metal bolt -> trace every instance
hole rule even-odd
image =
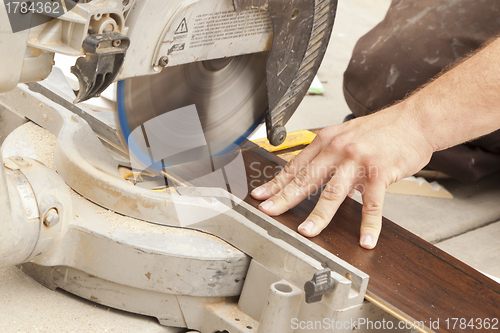
[[[25,214],[29,216],[29,215],[33,214],[32,213],[30,209],[26,209]]]
[[[121,40],[114,40],[112,44],[114,47],[117,47],[121,45]]]
[[[48,227],[52,227],[58,224],[60,220],[60,217],[56,209],[52,208],[46,214],[43,223]]]
[[[285,127],[279,125],[277,126],[272,128],[268,135],[268,139],[272,145],[277,146],[281,145],[285,140],[286,138],[287,133]]]
[[[169,58],[166,56],[164,56],[160,58],[159,62],[159,66],[164,67],[166,67],[167,66],[169,62]]]

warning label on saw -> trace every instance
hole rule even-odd
[[[190,48],[212,45],[218,41],[225,40],[234,39],[268,33],[272,32],[272,22],[267,13],[259,10],[244,11],[246,12],[237,13],[233,11],[228,11],[216,13],[204,14],[196,16],[192,32]]]
[[[185,17],[181,22],[176,31],[175,30],[175,34],[181,34],[188,33],[188,29],[186,19]]]

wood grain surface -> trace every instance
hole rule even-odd
[[[313,242],[366,273],[370,276],[368,291],[370,297],[395,310],[402,317],[424,323],[429,330],[437,332],[500,332],[500,322],[494,330],[492,325],[485,329],[484,320],[490,319],[490,323],[497,322],[500,318],[500,285],[477,271],[389,220],[384,219],[382,232],[377,247],[373,250],[365,250],[358,245],[361,216],[361,205],[348,197],[328,227],[318,236],[312,239]],[[272,154],[261,149],[252,149],[244,152],[245,165],[247,166],[248,182],[253,187],[270,180],[271,170],[278,170],[285,163]],[[317,196],[303,202],[288,212],[274,219],[294,230],[305,220],[317,201]],[[255,207],[261,203],[249,196],[244,200]],[[468,324],[472,318],[474,326],[461,325],[461,322]],[[431,321],[436,328],[430,329]],[[268,167],[267,175],[263,170]],[[456,325],[453,318],[458,318]]]
[[[367,294],[367,298],[402,319],[425,323],[425,329],[421,331],[446,332],[500,332],[500,285],[468,266],[387,219],[383,219],[383,228],[377,247],[373,250],[365,250],[359,246],[359,231],[361,219],[361,205],[348,197],[340,208],[328,227],[312,241],[370,276]],[[232,183],[230,187],[241,186],[248,186],[248,191],[270,180],[279,172],[286,162],[271,153],[248,143],[243,146],[243,156],[247,172],[247,178],[238,184]],[[317,200],[317,196],[306,200],[291,210],[275,219],[295,231],[312,210]],[[170,171],[182,176],[189,174],[198,169],[200,162],[174,168]],[[248,195],[244,200],[256,208],[259,202]],[[230,160],[236,156],[220,157],[218,165],[225,159]],[[210,186],[210,184],[193,184],[199,186]],[[490,325],[484,325],[488,320]]]

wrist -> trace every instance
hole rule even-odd
[[[401,109],[399,110],[403,116],[403,120],[406,124],[406,129],[410,132],[412,132],[417,142],[431,152],[431,154],[435,152],[443,149],[439,129],[435,125],[439,124],[439,120],[436,117],[436,113],[427,105],[430,100],[422,100],[418,92],[398,104]]]

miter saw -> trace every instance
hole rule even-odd
[[[362,318],[396,320],[364,300],[368,276],[240,200],[248,193],[229,193],[228,189],[191,186],[210,177],[230,186],[232,180],[246,177],[239,146],[260,123],[265,121],[269,142],[278,146],[286,137],[285,125],[304,96],[319,67],[331,34],[338,0],[140,0],[34,1],[17,3],[6,0],[0,7],[0,106],[1,126],[4,131],[16,128],[3,144],[4,160],[0,165],[0,266],[20,265],[23,271],[50,288],[61,288],[97,303],[158,318],[161,325],[207,332],[301,332],[301,328],[290,324],[293,318],[312,320]],[[117,82],[115,122],[79,103],[100,95],[111,83]],[[78,58],[71,70],[79,80],[79,90],[74,94],[56,71],[52,72],[54,52]],[[168,167],[207,159],[209,171],[186,181],[168,172]],[[153,190],[136,185],[145,174],[166,176],[168,189]],[[35,128],[52,133],[41,137],[28,134]],[[127,167],[133,179],[127,182],[119,168]],[[219,156],[232,156],[226,164],[217,164]],[[24,124],[27,119],[41,127]],[[352,331],[352,326],[337,331]]]

